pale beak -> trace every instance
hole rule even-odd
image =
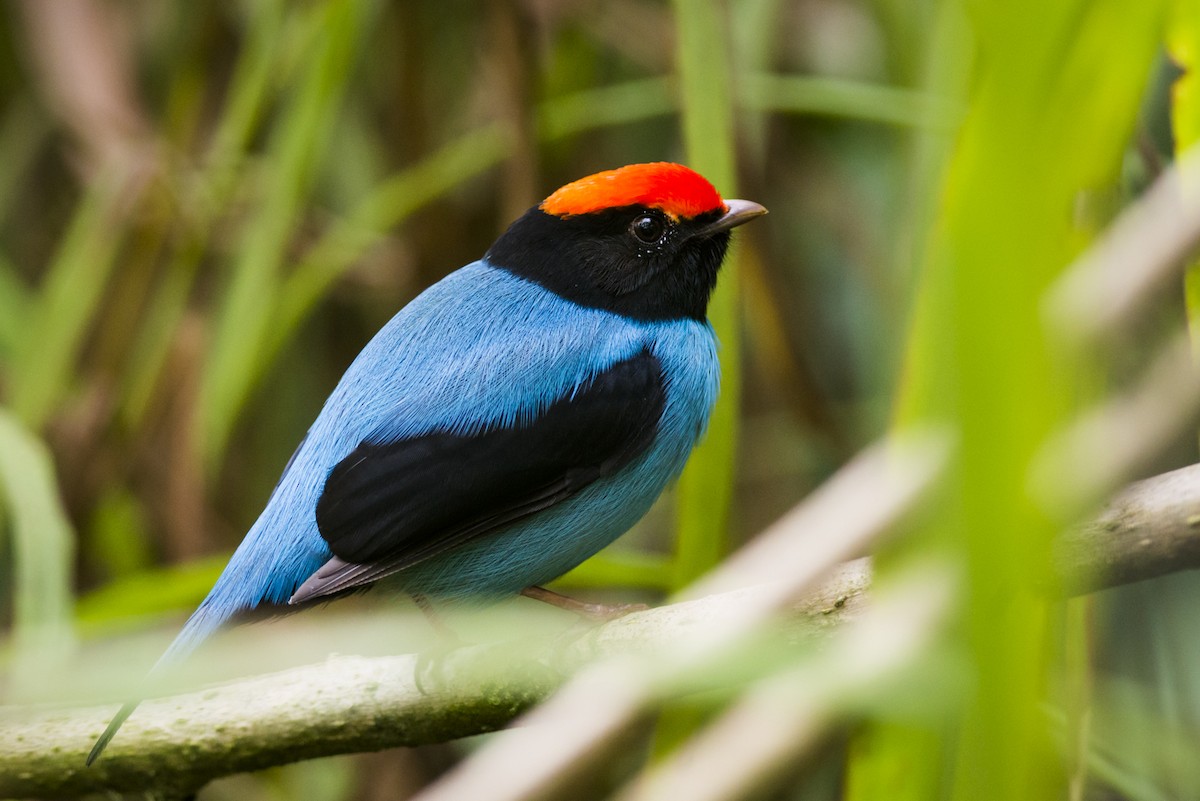
[[[725,200],[727,211],[720,218],[696,232],[695,236],[710,236],[743,224],[754,218],[767,214],[768,210],[763,206],[752,201],[737,199]]]

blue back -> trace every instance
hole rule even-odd
[[[603,370],[646,349],[660,359],[665,377],[666,405],[655,440],[648,451],[614,475],[596,482],[570,499],[511,526],[410,568],[390,582],[404,590],[442,596],[506,594],[559,576],[616,538],[641,517],[669,481],[676,477],[706,422],[717,392],[719,369],[711,327],[693,320],[643,322],[576,305],[532,283],[478,261],[444,278],[396,314],[362,350],[331,394],[262,512],[213,588],[162,660],[178,659],[234,613],[265,603],[284,603],[299,584],[332,556],[316,528],[315,508],[328,472],[362,441],[385,442],[432,432],[472,433],[488,428],[523,423]]]

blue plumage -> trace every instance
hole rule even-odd
[[[577,305],[529,281],[479,261],[457,271],[425,291],[383,327],[353,362],[327,401],[264,509],[204,602],[192,616],[164,659],[181,657],[233,615],[264,603],[285,603],[299,585],[333,555],[318,531],[314,512],[326,475],[362,441],[385,442],[437,431],[468,433],[532,422],[551,402],[571,394],[602,370],[645,349],[661,360],[665,380],[666,406],[651,448],[615,475],[597,481],[572,498],[493,534],[414,566],[389,583],[405,591],[441,597],[511,594],[561,575],[615,539],[642,516],[667,484],[679,474],[695,441],[704,428],[718,389],[719,368],[712,328],[697,320],[640,321]]]

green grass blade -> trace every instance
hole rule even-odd
[[[128,621],[192,610],[206,596],[228,561],[230,554],[225,553],[183,564],[139,571],[112,582],[80,598],[75,606],[76,619],[84,632],[112,628],[114,621]]]
[[[231,82],[230,97],[222,114],[208,154],[208,162],[215,167],[231,166],[239,161],[262,114],[282,38],[284,0],[260,0],[248,5],[251,14],[250,29],[246,45],[238,60]]]
[[[1168,45],[1172,58],[1184,72],[1172,86],[1171,120],[1176,152],[1181,153],[1200,141],[1200,79],[1195,72],[1200,66],[1200,11],[1192,3],[1177,3],[1174,8],[1168,34]],[[1188,267],[1185,277],[1185,309],[1194,352],[1200,355],[1200,262],[1194,260]],[[1190,187],[1191,191],[1200,190],[1200,187]]]
[[[682,587],[718,563],[726,551],[726,531],[732,499],[741,381],[739,315],[740,292],[736,256],[729,257],[709,309],[709,317],[721,344],[722,389],[706,436],[694,452],[680,480],[677,495],[676,587]],[[726,197],[735,196],[736,178],[732,94],[725,20],[720,16],[724,6],[708,0],[677,0],[674,4],[677,39],[677,59],[683,112],[682,121],[684,145],[688,164],[709,178]]]
[[[676,488],[676,538],[673,559],[673,589],[682,588],[718,564],[727,551],[727,531],[733,494],[741,384],[739,310],[741,292],[735,253],[729,254],[709,307],[709,319],[720,342],[721,390],[705,436],[693,452]],[[682,109],[681,121],[686,162],[711,181],[725,197],[733,197],[736,184],[732,87],[727,21],[721,17],[726,6],[709,0],[677,0],[673,5],[677,43],[676,58]],[[711,710],[679,702],[665,707],[654,730],[653,753],[660,755],[670,751],[698,730]]]
[[[114,260],[122,237],[114,231],[113,221],[117,199],[110,181],[99,180],[80,204],[28,316],[28,327],[21,351],[15,355],[12,369],[10,405],[14,413],[32,429],[40,428],[61,401],[73,376],[73,367],[89,327],[94,318],[115,265]]]
[[[163,278],[130,353],[124,380],[122,419],[131,430],[137,429],[151,402],[158,381],[185,312],[192,286],[214,230],[214,224],[238,188],[239,167],[246,162],[246,151],[270,95],[272,68],[278,59],[284,36],[282,0],[271,0],[252,4],[246,46],[240,54],[231,80],[229,96],[206,156],[208,166],[200,180],[202,185],[192,194],[200,199],[196,212],[198,217],[180,237],[182,241],[165,269]]]
[[[33,301],[31,292],[19,278],[14,267],[4,257],[0,255],[0,374],[7,372],[7,368],[24,339],[28,323],[29,309]]]
[[[780,75],[761,73],[747,76],[742,86],[742,103],[758,111],[824,116],[906,127],[948,128],[954,124],[956,116],[952,108],[923,92],[845,79],[812,76]]]
[[[665,593],[673,588],[674,573],[672,560],[662,555],[629,550],[619,550],[609,549],[583,563],[556,581],[566,588],[593,588],[632,587]]]
[[[589,130],[621,125],[667,115],[677,110],[677,103],[669,79],[657,77],[627,82],[573,93],[546,101],[539,109],[538,118],[539,136],[545,142],[553,142]]]
[[[1048,435],[1062,423],[1085,386],[1085,364],[1064,364],[1042,326],[1041,305],[1044,290],[1076,253],[1082,238],[1072,219],[1081,190],[1114,182],[1157,48],[1161,7],[1158,3],[1071,2],[1048,5],[1031,1],[1016,5],[962,4],[976,46],[968,109],[943,179],[936,225],[931,231],[906,371],[902,419],[947,421],[957,430],[962,458],[935,526],[946,547],[962,554],[968,579],[961,646],[969,656],[976,678],[972,698],[945,752],[956,768],[940,787],[956,799],[1028,800],[1060,797],[1062,778],[1040,712],[1048,663],[1045,603],[1026,589],[1042,564],[1057,526],[1029,497],[1029,465]],[[929,798],[929,789],[899,791],[898,798]]]
[[[16,654],[12,692],[18,693],[27,688],[36,688],[48,661],[62,660],[71,643],[72,583],[74,548],[74,535],[60,500],[51,456],[43,443],[8,410],[0,409],[0,501],[12,541],[13,564],[12,593],[14,615],[12,633]]]
[[[306,62],[308,68],[297,79],[296,90],[275,129],[268,159],[269,180],[256,218],[250,223],[235,259],[231,282],[218,319],[210,359],[203,377],[200,408],[201,445],[205,462],[211,469],[222,454],[237,415],[257,374],[263,371],[262,349],[272,321],[271,307],[279,287],[281,269],[320,155],[324,152],[360,36],[364,3],[353,0],[337,0],[317,9],[311,22],[315,48]]]

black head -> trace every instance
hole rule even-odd
[[[485,258],[493,265],[535,282],[580,305],[608,310],[636,319],[704,318],[729,241],[731,228],[766,212],[762,206],[746,201],[722,201],[710,184],[697,174],[677,164],[634,165],[589,177],[565,187],[515,221],[490,249]]]

